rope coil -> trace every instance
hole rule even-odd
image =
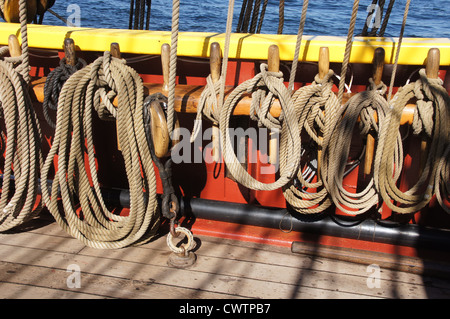
[[[244,82],[234,89],[232,93],[228,96],[221,110],[220,119],[220,128],[224,159],[227,166],[233,177],[240,183],[248,188],[256,190],[272,190],[283,187],[296,175],[300,162],[301,142],[299,132],[299,127],[296,114],[293,107],[291,96],[283,82],[281,72],[268,72],[268,64],[261,64],[260,68],[261,72],[251,79]],[[263,183],[256,180],[246,172],[238,160],[232,146],[229,131],[229,123],[231,115],[240,98],[247,93],[252,93],[252,117],[258,120],[259,124],[268,128],[276,128],[281,129],[281,139],[282,143],[286,143],[290,147],[284,148],[284,153],[279,157],[286,157],[286,165],[284,171],[276,181],[272,183]],[[274,99],[279,99],[282,110],[282,121],[271,116],[269,111]]]
[[[155,234],[159,224],[159,213],[157,209],[155,174],[144,128],[144,116],[142,108],[144,95],[142,81],[139,74],[125,64],[125,60],[114,59],[107,50],[103,56],[70,77],[64,85],[59,98],[54,142],[45,161],[41,177],[43,199],[55,219],[64,230],[90,247],[107,249],[118,248],[142,242]],[[108,210],[103,200],[98,181],[93,141],[92,110],[103,113],[108,109],[118,122],[118,136],[122,151],[130,190],[130,208],[128,216],[119,216]],[[56,156],[58,156],[53,183],[50,190],[45,185]],[[117,94],[118,108],[112,107],[112,100]],[[62,206],[59,200],[59,191],[61,195]]]
[[[439,185],[447,185],[444,189],[448,189],[448,155],[447,157],[450,138],[450,131],[448,127],[450,99],[441,79],[432,79],[427,77],[425,69],[419,70],[420,78],[415,82],[402,87],[393,98],[391,102],[391,110],[385,118],[386,125],[381,128],[375,160],[374,172],[376,187],[387,206],[394,211],[402,214],[417,212],[427,205],[431,199],[435,191],[439,189]],[[396,179],[391,177],[400,174],[400,167],[396,167],[391,159],[395,152],[394,138],[398,133],[402,113],[405,106],[411,98],[416,98],[418,105],[432,105],[433,111],[433,126],[424,130],[432,133],[431,142],[423,171],[415,185],[406,191],[402,191],[395,185]],[[449,210],[442,203],[442,197],[438,200],[447,212]]]

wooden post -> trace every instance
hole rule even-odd
[[[384,66],[385,54],[385,50],[382,48],[377,48],[374,53],[373,64],[373,78],[375,85],[379,85],[381,83]],[[375,139],[370,133],[367,135],[366,144],[365,156],[364,167],[364,175],[365,177],[371,174],[372,167],[374,155],[375,143]]]
[[[438,78],[439,74],[440,60],[440,50],[437,48],[431,48],[429,51],[425,62],[426,66],[426,74],[428,78],[434,79]],[[421,137],[420,154],[420,171],[419,175],[421,175],[424,169],[427,160],[428,154],[428,139],[423,133]]]
[[[322,79],[328,74],[330,62],[329,61],[329,48],[327,47],[321,47],[319,53],[318,65],[319,67],[319,78]],[[321,161],[322,151],[322,145],[318,145],[317,164],[317,170],[318,180],[320,180],[321,169],[322,159]],[[319,130],[318,135],[319,140],[322,142],[323,140],[323,134],[322,130]]]
[[[8,39],[8,43],[9,51],[11,57],[18,57],[22,55],[22,51],[17,37],[16,36],[16,35],[11,34]]]
[[[219,43],[215,42],[210,45],[210,71],[212,80],[214,84],[218,82],[220,78],[221,72],[221,63],[222,65],[221,56],[221,49]],[[212,142],[213,146],[212,153],[213,159],[216,163],[220,161],[220,132],[219,128],[218,123],[214,122],[212,125]]]
[[[66,38],[64,41],[64,48],[66,63],[68,65],[75,66],[76,64],[76,56],[74,40],[70,38]]]
[[[271,130],[269,140],[269,162],[273,165],[278,165],[279,155],[278,144],[279,146],[279,132],[275,131],[276,130]],[[277,45],[271,45],[268,50],[268,72],[279,72],[280,62],[279,49]]]
[[[163,81],[163,85],[162,89],[163,93],[168,94],[169,90],[169,73],[170,67],[169,69],[170,61],[170,45],[166,43],[164,43],[161,47],[161,59],[162,67]]]

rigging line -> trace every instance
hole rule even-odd
[[[172,20],[171,43],[170,60],[169,83],[168,105],[167,114],[167,124],[170,138],[171,137],[174,129],[174,117],[175,89],[176,81],[177,59],[177,46],[178,42],[179,20],[180,4],[180,0],[173,0],[172,11]]]
[[[411,0],[407,0],[404,13],[402,25],[400,33],[399,40],[396,53],[395,62],[393,68],[390,84],[389,89],[388,97],[388,101],[391,101],[394,83],[395,81],[396,73],[398,65],[399,56],[405,29],[408,14]]]
[[[290,76],[288,91],[292,93],[293,92],[295,77],[297,69],[300,49],[305,25],[307,9],[308,9],[309,0],[304,0],[303,2],[301,18],[299,26],[296,45],[294,57],[292,66]]]
[[[344,92],[346,75],[349,62],[351,53],[351,49],[353,41],[353,37],[357,14],[358,12],[359,0],[354,0],[353,8],[352,9],[352,13],[347,39],[343,63],[342,62],[341,78],[339,83],[339,87],[338,98],[340,105],[342,102]]]
[[[228,10],[227,17],[226,34],[224,50],[224,54],[222,63],[221,78],[221,84],[219,95],[218,105],[219,111],[222,107],[224,102],[225,88],[226,79],[228,63],[229,50],[230,46],[230,40],[232,27],[234,7],[234,0],[229,0]]]
[[[390,0],[390,2],[387,9],[385,17],[383,21],[383,23],[378,34],[379,37],[383,37],[389,20],[390,16],[391,13],[395,2],[395,0]]]

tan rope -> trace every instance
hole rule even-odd
[[[350,22],[349,29],[347,37],[346,46],[342,65],[340,82],[339,83],[338,99],[342,105],[343,96],[345,87],[345,82],[348,66],[350,60],[351,50],[353,42],[353,38],[356,21],[358,10],[360,0],[354,0],[354,2],[352,10],[352,14]]]
[[[326,173],[323,177],[326,186],[334,203],[339,210],[351,215],[355,215],[362,214],[378,204],[379,198],[373,177],[368,181],[364,189],[354,193],[344,188],[344,183],[345,171],[350,151],[354,128],[359,118],[360,132],[361,136],[367,136],[372,129],[377,136],[386,124],[385,119],[390,110],[388,102],[384,97],[387,89],[386,85],[382,82],[377,86],[372,79],[369,79],[370,84],[366,91],[361,92],[353,96],[344,106],[340,111],[342,115],[341,119],[333,129],[330,140],[324,149],[324,170]],[[398,170],[393,180],[397,181],[402,165],[402,142],[400,132],[394,137],[395,145],[395,155],[390,159]],[[375,113],[378,118],[378,123],[374,118]]]
[[[20,57],[5,57],[0,60],[0,105],[5,122],[6,134],[6,145],[3,170],[2,191],[0,198],[0,231],[9,230],[35,217],[42,209],[41,201],[38,195],[39,175],[43,160],[41,147],[42,143],[40,126],[29,94],[28,82],[29,78],[27,34],[27,28],[26,21],[27,17],[26,6],[26,1],[21,0],[19,4],[22,38],[22,46],[25,50]],[[10,187],[14,178],[14,191],[11,195]],[[6,53],[7,49],[2,49],[2,55]]]
[[[318,147],[324,148],[329,142],[331,132],[339,118],[340,106],[336,96],[332,90],[333,84],[332,78],[335,73],[330,69],[328,73],[322,80],[317,74],[314,81],[311,85],[302,87],[296,91],[292,98],[299,122],[299,127],[307,133]],[[301,213],[308,214],[319,213],[330,207],[332,203],[328,196],[328,190],[325,188],[321,178],[316,182],[308,182],[304,176],[300,169],[296,177],[299,182],[301,187],[297,187],[293,180],[282,189],[286,200],[292,208]],[[280,171],[282,174],[286,166],[286,157],[280,157]],[[288,146],[285,139],[280,140],[280,149],[284,149]],[[319,137],[319,131],[323,132],[323,141]],[[309,189],[315,189],[315,192],[310,192]],[[320,174],[324,174],[323,167]],[[323,162],[322,158],[319,162]]]
[[[299,127],[296,114],[293,107],[291,96],[283,82],[283,76],[282,72],[268,72],[268,64],[261,64],[260,72],[253,78],[244,82],[234,89],[232,93],[228,96],[221,110],[220,119],[220,127],[223,153],[226,165],[233,177],[240,183],[248,188],[258,190],[273,190],[284,186],[296,176],[300,163],[301,142],[299,132]],[[263,127],[281,129],[281,140],[286,139],[287,147],[280,151],[280,157],[286,157],[286,166],[278,179],[272,183],[264,183],[257,180],[250,175],[242,166],[239,162],[233,149],[229,129],[229,120],[234,109],[241,97],[247,93],[252,93],[252,100],[251,113],[259,122]],[[283,121],[281,122],[271,117],[269,111],[274,99],[279,99],[283,114]]]
[[[62,88],[58,104],[56,127],[53,144],[45,161],[41,178],[43,198],[48,208],[60,226],[68,233],[90,247],[108,249],[119,248],[138,243],[154,236],[159,224],[159,213],[156,200],[156,180],[151,156],[144,129],[143,101],[144,93],[142,80],[137,72],[125,65],[125,60],[113,59],[108,51],[103,56],[70,77]],[[92,112],[94,108],[99,113],[104,113],[107,109],[118,121],[118,137],[124,159],[125,167],[130,189],[130,208],[128,216],[120,216],[115,214],[106,207],[101,194],[95,160],[93,137]],[[50,179],[50,174],[56,155],[58,159],[51,189],[47,189],[46,181]],[[112,101],[117,95],[119,108],[112,107]]]
[[[375,183],[380,195],[388,207],[397,213],[413,213],[419,211],[428,204],[439,185],[448,183],[448,175],[441,177],[448,167],[446,155],[450,139],[448,124],[450,120],[449,115],[450,99],[441,79],[433,79],[427,78],[425,70],[420,69],[420,79],[401,88],[393,98],[391,102],[392,111],[387,114],[385,120],[386,124],[381,128],[374,164],[374,171]],[[401,117],[404,108],[411,98],[416,98],[418,107],[431,103],[433,111],[433,127],[425,130],[432,132],[428,155],[423,171],[418,180],[408,191],[401,191],[396,185],[396,179],[391,177],[399,175],[399,168],[395,166],[392,160],[395,150],[394,140],[399,130]]]
[[[175,119],[175,111],[174,107],[175,103],[175,91],[176,81],[177,59],[178,34],[179,30],[180,3],[180,0],[173,0],[172,11],[172,20],[171,43],[170,57],[169,68],[169,91],[168,98],[167,119],[167,123],[169,135],[172,139],[172,134],[174,129]]]
[[[407,0],[404,13],[402,25],[400,33],[399,40],[397,47],[395,60],[392,73],[389,89],[388,97],[388,101],[390,101],[392,97],[392,94],[397,70],[399,57],[400,52],[404,33],[405,28],[408,14],[411,0]]]
[[[310,0],[303,0],[303,4],[301,17],[298,32],[296,44],[294,57],[292,65],[291,70],[288,89],[291,93],[293,91],[294,87],[295,76],[296,76],[300,49],[306,20],[306,15],[308,7],[309,1]]]

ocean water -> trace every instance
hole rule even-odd
[[[80,23],[82,27],[128,29],[129,19],[130,0],[93,1],[83,0],[56,0],[53,10],[61,16],[67,19],[73,12],[73,4],[78,5],[80,10]],[[449,0],[412,0],[405,31],[405,37],[433,37],[450,38],[450,27],[449,23],[450,13]],[[308,9],[304,35],[347,35],[350,18],[353,4],[353,0],[311,0]],[[224,32],[227,18],[228,0],[181,0],[180,15],[180,31]],[[150,21],[150,30],[170,30],[172,0],[152,0],[152,7]],[[284,34],[297,34],[303,0],[285,0],[285,17]],[[385,35],[395,37],[399,35],[401,27],[406,0],[396,0]],[[271,0],[268,5],[261,33],[277,33],[278,23],[278,0]],[[361,0],[359,8],[355,33],[359,33],[366,22],[368,14],[368,7],[372,4],[372,0]],[[236,0],[235,4],[233,24],[233,31],[235,31],[241,7],[243,0]],[[44,20],[44,24],[57,25],[64,25],[64,23],[51,14],[47,13]],[[390,2],[386,0],[385,10]]]

